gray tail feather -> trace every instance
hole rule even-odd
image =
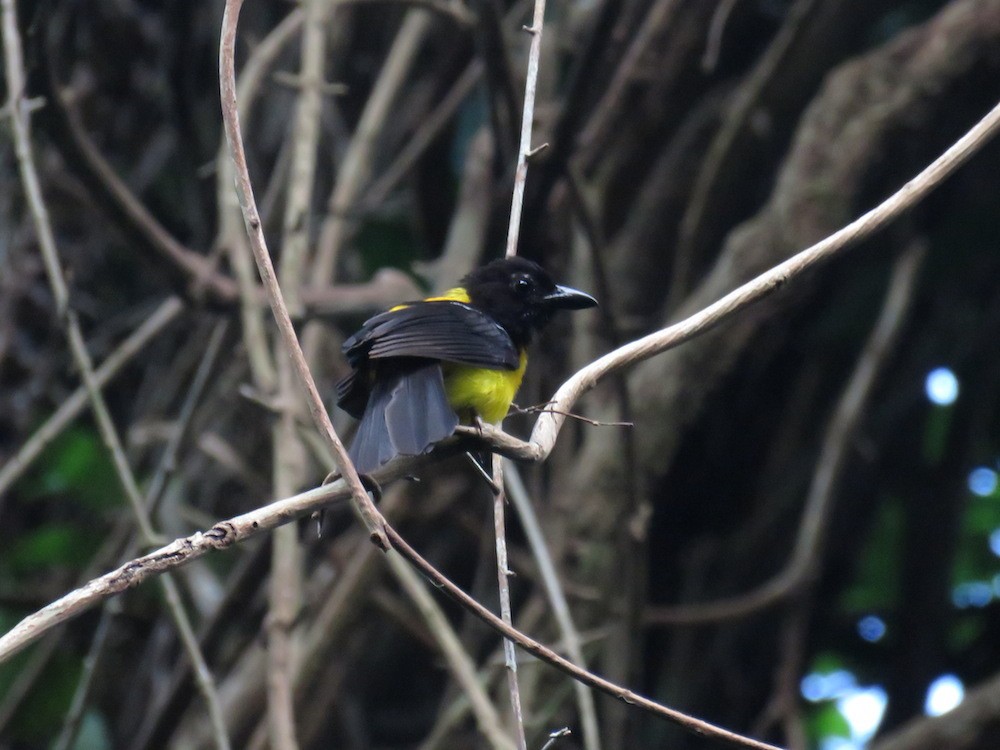
[[[440,366],[435,364],[408,373],[387,382],[377,382],[370,396],[349,453],[359,473],[370,473],[397,455],[419,455],[426,452],[437,442],[451,435],[459,422],[458,416],[448,404]]]

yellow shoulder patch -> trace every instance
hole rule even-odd
[[[426,302],[443,301],[453,301],[467,303],[471,301],[467,291],[461,287],[456,287],[446,291],[440,295],[426,298],[422,301]],[[394,306],[388,311],[396,311],[408,307],[411,303],[407,303]]]
[[[464,303],[468,303],[471,301],[468,293],[466,289],[462,287],[456,287],[446,291],[439,296],[431,297],[428,298],[424,301],[455,301]]]

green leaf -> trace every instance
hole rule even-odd
[[[17,485],[17,490],[24,498],[39,500],[67,494],[89,510],[100,510],[120,506],[123,502],[123,496],[110,457],[93,429],[86,426],[76,426],[67,430],[47,447],[36,462],[36,469]]]
[[[6,565],[12,574],[37,573],[40,569],[55,566],[78,570],[82,569],[93,556],[101,541],[95,534],[68,524],[49,523],[36,530],[24,534],[11,544],[9,551],[4,556]]]
[[[367,275],[373,275],[378,269],[389,266],[407,270],[418,257],[418,243],[408,224],[398,221],[370,220],[365,222],[358,233],[357,242]]]
[[[82,670],[81,661],[64,653],[56,653],[42,674],[35,689],[28,694],[6,730],[15,746],[42,747],[52,740],[66,714]]]
[[[879,504],[878,515],[872,526],[870,534],[862,549],[855,582],[842,593],[839,606],[847,615],[863,612],[884,611],[893,607],[897,603],[899,594],[898,565],[903,545],[904,518],[902,506],[898,498],[888,498]]]
[[[821,740],[832,737],[851,738],[850,724],[839,710],[835,702],[829,701],[818,705],[811,714],[807,723],[809,734],[817,744]]]
[[[922,452],[925,463],[930,466],[935,466],[939,464],[945,450],[950,433],[953,414],[953,409],[951,405],[932,405],[928,417],[923,437],[923,447]]]

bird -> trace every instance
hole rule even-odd
[[[451,435],[459,424],[477,424],[477,420],[496,425],[507,415],[528,364],[527,347],[558,310],[578,310],[597,306],[597,300],[587,293],[557,284],[539,264],[516,256],[493,261],[472,271],[455,287],[438,296],[400,304],[365,321],[359,330],[344,341],[342,350],[352,371],[337,384],[337,406],[361,421],[348,453],[359,473],[367,475],[397,456],[420,456]]]

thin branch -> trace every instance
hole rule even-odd
[[[265,311],[260,308],[260,292],[238,198],[233,189],[235,178],[233,161],[228,156],[227,144],[224,135],[216,156],[216,199],[219,215],[219,228],[216,242],[228,255],[235,274],[239,291],[242,338],[247,349],[248,361],[253,378],[258,388],[267,393],[273,392],[277,385],[277,367],[272,359],[265,324]],[[236,93],[240,118],[249,119],[250,113],[267,73],[286,45],[294,39],[304,20],[305,14],[302,8],[295,8],[276,25],[253,50],[240,73]]]
[[[879,205],[836,232],[744,284],[712,304],[683,320],[616,349],[579,370],[558,389],[551,402],[558,411],[544,412],[536,422],[529,442],[520,441],[486,425],[480,433],[488,443],[508,457],[531,461],[544,460],[551,452],[565,419],[564,414],[571,411],[578,398],[610,373],[638,363],[677,346],[719,325],[777,290],[807,270],[866,239],[921,201],[1000,131],[1000,105],[997,105],[971,129],[921,172]],[[473,437],[477,432],[460,426],[455,432]]]
[[[615,71],[613,78],[606,88],[601,99],[595,107],[589,121],[578,138],[579,152],[584,154],[581,170],[585,173],[589,171],[599,155],[611,124],[613,116],[623,111],[622,101],[628,91],[628,85],[634,80],[642,76],[641,67],[642,59],[653,42],[671,21],[679,5],[678,0],[659,0],[647,13]]]
[[[100,433],[110,453],[115,470],[129,500],[139,528],[148,543],[153,543],[156,537],[135,478],[125,457],[121,442],[94,375],[94,368],[75,312],[69,305],[68,288],[61,268],[54,236],[31,151],[30,118],[21,106],[25,84],[22,53],[14,0],[2,0],[6,79],[13,114],[12,118],[16,153],[22,180],[59,319],[65,328],[73,359],[82,377]],[[224,719],[214,681],[199,649],[175,582],[171,576],[164,576],[161,581],[168,607],[188,656],[195,668],[198,684],[205,700],[213,726],[217,747],[228,750],[229,746]]]
[[[1000,106],[995,108],[946,152],[889,199],[848,226],[741,287],[686,320],[620,348],[576,373],[558,391],[563,406],[571,406],[577,397],[607,373],[671,348],[722,322],[816,264],[868,236],[917,203],[991,138],[1000,127]],[[0,662],[9,658],[54,626],[76,616],[94,604],[215,549],[222,549],[319,509],[325,505],[351,496],[342,481],[275,502],[217,524],[211,529],[175,541],[95,579],[28,616],[0,638]],[[534,429],[535,441],[526,443],[485,425],[480,432],[492,449],[512,457],[538,461],[547,457],[563,420],[556,415],[543,414],[539,420],[548,424]],[[415,471],[428,457],[395,459],[374,476],[382,484]],[[595,682],[585,676],[584,680],[601,690],[628,700],[639,698],[603,681]],[[431,459],[452,454],[469,443],[457,440],[444,444],[431,455]],[[564,666],[555,654],[547,661],[576,676],[576,668],[569,664]],[[482,616],[502,633],[504,625],[489,612]],[[460,430],[461,434],[477,439],[478,428]],[[517,642],[530,650],[537,645],[531,640]],[[645,699],[638,704],[658,713]]]
[[[504,732],[498,715],[485,691],[479,682],[472,659],[463,646],[444,613],[427,590],[426,585],[409,565],[397,554],[390,552],[387,556],[390,568],[420,612],[446,660],[453,676],[466,695],[480,731],[494,750],[513,750],[514,744]]]
[[[55,111],[79,160],[131,229],[190,278],[191,286],[196,295],[205,289],[223,302],[235,300],[238,289],[233,279],[218,271],[213,260],[184,245],[168,231],[133,192],[99,150],[81,123],[77,113],[64,96],[61,83],[54,78],[58,48],[52,40],[42,58]]]
[[[172,473],[176,471],[180,449],[188,434],[195,410],[203,395],[215,366],[228,329],[228,322],[224,319],[215,323],[185,396],[172,427],[156,469],[146,491],[145,505],[151,512],[155,512]]]
[[[540,750],[551,750],[559,739],[569,736],[573,733],[568,728],[564,727],[549,734],[549,738]]]
[[[660,704],[608,681],[576,665],[515,629],[506,625],[503,621],[455,585],[422,557],[393,529],[387,526],[386,530],[394,548],[410,561],[434,584],[470,612],[532,655],[576,679],[628,704],[634,705],[680,726],[693,733],[726,742],[735,746],[765,750],[778,750],[773,745],[739,735]]]
[[[144,504],[149,513],[154,513],[171,474],[176,468],[178,451],[187,434],[189,425],[213,370],[228,327],[227,321],[222,320],[215,325],[177,416],[153,477],[147,489]],[[77,683],[72,700],[61,730],[52,747],[56,750],[67,750],[72,747],[78,733],[92,688],[105,652],[113,619],[120,609],[119,599],[106,600],[100,619],[84,661],[82,674]],[[132,538],[121,559],[128,560],[136,554],[139,540]],[[104,562],[98,562],[97,570],[104,566]],[[88,568],[93,570],[96,563],[92,562]]]
[[[305,392],[312,418],[335,458],[339,468],[351,489],[355,507],[375,543],[383,549],[388,549],[388,542],[383,529],[385,521],[372,502],[363,486],[342,442],[334,429],[310,372],[283,299],[267,248],[253,195],[240,128],[235,86],[235,44],[237,21],[243,0],[227,0],[223,17],[220,51],[220,82],[223,116],[227,138],[235,167],[237,191],[255,259],[287,353],[290,357]]]
[[[422,121],[419,129],[409,138],[391,163],[366,191],[356,210],[359,214],[374,209],[382,204],[396,186],[410,171],[418,160],[450,121],[453,115],[472,92],[482,77],[484,64],[479,60],[473,60],[455,81],[446,95]]]
[[[529,51],[519,146],[505,255],[511,257],[517,254],[517,250],[529,156],[531,150],[531,137],[532,131],[545,7],[545,0],[535,0],[532,26],[523,29],[532,35]]]
[[[109,600],[102,613],[82,665],[82,673],[79,678],[65,719],[58,735],[51,746],[55,750],[69,750],[75,742],[80,729],[89,697],[104,654],[116,608],[110,605],[119,600]]]
[[[87,389],[81,384],[32,435],[10,459],[0,469],[0,497],[16,482],[46,448],[87,406]],[[94,381],[98,388],[103,388],[157,335],[176,319],[185,308],[178,297],[169,297],[130,335],[110,354],[94,372]]]
[[[636,438],[634,430],[625,430],[618,441],[625,470],[621,480],[620,495],[623,501],[614,535],[614,565],[620,575],[608,580],[605,598],[621,609],[621,614],[604,648],[603,657],[608,666],[607,677],[626,683],[631,683],[642,670],[638,655],[642,644],[634,635],[641,630],[642,617],[647,603],[648,522],[652,514],[647,492],[640,492],[641,473],[636,470]],[[609,346],[618,347],[622,342],[613,313],[615,303],[601,254],[606,245],[603,232],[585,195],[583,178],[575,164],[569,163],[564,179],[570,201],[586,242],[594,284],[602,303],[598,310],[599,329]],[[611,745],[627,743],[633,714],[616,705],[605,715],[605,725]],[[632,423],[634,412],[625,372],[618,372],[612,376],[611,383],[621,420]]]
[[[505,466],[506,486],[539,569],[544,589],[551,606],[569,658],[581,667],[586,668],[580,635],[576,627],[554,563],[527,491],[516,465],[508,462]],[[574,686],[583,732],[583,742],[585,750],[600,750],[601,745],[595,705],[592,693],[581,682],[575,682]]]
[[[410,10],[406,15],[364,108],[337,176],[336,184],[327,204],[327,216],[321,227],[314,261],[310,273],[314,285],[328,284],[332,279],[342,245],[353,222],[349,216],[361,191],[368,182],[375,149],[391,109],[397,102],[401,88],[431,27],[431,17],[423,10]]]
[[[27,646],[57,624],[73,618],[100,601],[123,592],[147,579],[198,558],[214,549],[222,549],[288,522],[299,516],[316,510],[330,502],[351,497],[342,482],[303,493],[217,524],[209,530],[173,542],[132,560],[76,589],[24,619],[0,638],[0,663]]]
[[[717,64],[721,46],[722,37],[728,20],[738,0],[722,0],[714,12],[710,23],[708,36],[705,51],[701,61],[702,72],[709,73],[714,72]]]
[[[321,0],[304,2],[305,17],[302,34],[299,89],[294,124],[291,133],[291,161],[287,184],[280,265],[280,283],[290,312],[298,317],[304,312],[300,292],[309,255],[309,216],[314,187],[325,64],[327,28],[325,22],[327,4]],[[294,697],[294,653],[300,644],[294,626],[302,601],[302,553],[296,527],[285,526],[275,532],[272,548],[271,574],[268,594],[267,637],[267,706],[270,746],[276,750],[296,750],[299,745],[296,732]],[[280,341],[275,344],[273,359],[278,365],[278,398],[280,416],[272,430],[274,492],[278,496],[289,494],[305,480],[305,450],[296,428],[299,401],[290,360],[282,354]]]
[[[513,574],[509,567],[507,551],[505,525],[505,497],[502,458],[496,454],[492,455],[493,468],[493,511],[498,589],[501,617],[506,627],[513,628],[512,611],[510,596],[509,577]],[[505,638],[502,641],[505,668],[515,729],[515,736],[519,750],[527,750],[522,706],[517,673],[517,654],[512,640]]]
[[[65,634],[65,628],[57,628],[52,630],[26,662],[21,665],[16,674],[6,685],[0,706],[0,731],[4,730],[8,724],[17,714],[19,708],[45,672],[53,656],[57,651]]]
[[[516,166],[505,256],[509,258],[516,256],[529,158],[531,154],[531,140],[545,9],[545,0],[535,0],[532,27],[523,29],[532,36],[529,50],[519,148]],[[502,458],[493,454],[494,521],[499,600],[503,622],[512,628],[512,610],[510,601],[509,576],[505,530],[505,495]],[[512,641],[504,638],[503,646],[511,705],[519,750],[527,749],[520,692],[517,675],[517,655]]]
[[[816,8],[817,0],[798,0],[790,9],[780,30],[745,82],[740,86],[734,99],[726,109],[720,129],[713,138],[700,167],[680,224],[677,245],[674,251],[674,267],[668,293],[668,309],[672,309],[688,290],[694,258],[696,240],[708,218],[709,200],[723,166],[739,136],[746,128],[752,114],[759,109],[761,92],[787,61],[789,52]],[[718,7],[711,21],[709,48],[705,51],[707,59],[715,33],[717,21],[724,26],[733,2],[726,1],[726,5]]]
[[[182,538],[129,562],[73,591],[26,618],[0,638],[0,663],[8,659],[56,625],[73,618],[100,601],[134,587],[146,580],[198,558],[213,550],[220,550],[309,514],[331,503],[351,496],[341,479],[335,483],[293,496],[219,523],[207,531]],[[422,558],[386,523],[384,527],[393,547],[414,563],[429,580],[477,617],[505,637],[514,641],[529,653],[571,676],[607,694],[643,709],[696,733],[759,750],[775,750],[774,746],[746,738],[652,701],[590,673],[575,665],[522,633],[507,626],[500,619],[469,596]],[[412,473],[425,459],[396,460],[377,476],[383,482]]]
[[[881,312],[859,357],[857,365],[842,393],[826,431],[816,468],[802,512],[800,527],[790,561],[783,570],[753,591],[717,602],[648,609],[646,624],[689,624],[714,621],[743,615],[770,605],[798,591],[816,575],[821,557],[836,490],[877,379],[905,322],[926,248],[920,243],[912,246],[895,263]]]

